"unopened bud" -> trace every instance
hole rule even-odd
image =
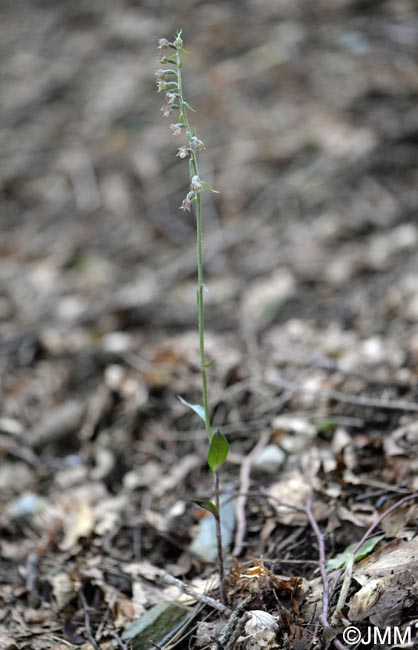
[[[178,35],[174,41],[173,44],[176,48],[181,48],[183,45],[183,41],[180,35]]]
[[[191,180],[191,187],[195,192],[199,193],[203,190],[203,186],[200,180],[199,176],[195,175]]]

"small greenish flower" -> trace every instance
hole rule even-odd
[[[157,80],[166,80],[169,75],[176,75],[176,71],[171,69],[166,69],[159,68],[155,73],[156,78],[157,76]]]
[[[158,49],[166,49],[173,45],[165,38],[161,38],[159,39],[158,40],[158,46],[157,44]]]
[[[169,117],[173,111],[173,107],[171,105],[167,104],[166,104],[161,107],[161,111],[163,112],[163,116],[165,117]]]
[[[181,159],[190,158],[191,153],[189,149],[186,145],[182,145],[182,146],[178,148],[178,151],[176,155],[177,156]]]
[[[167,82],[163,79],[157,79],[157,91],[159,92],[167,90]]]
[[[177,95],[176,94],[171,92],[167,92],[165,96],[166,101],[168,105],[170,105],[174,103],[177,97]]]
[[[199,193],[203,190],[203,186],[200,180],[199,176],[196,175],[192,177],[191,182],[191,187],[194,192]]]
[[[199,152],[207,148],[205,147],[204,143],[201,140],[194,136],[191,140],[191,144],[194,150],[194,151]]]
[[[178,124],[172,124],[170,125],[170,129],[172,133],[173,136],[176,136],[181,134],[181,130],[184,126],[184,124],[180,123],[176,123]]]
[[[185,199],[183,201],[181,206],[180,207],[181,210],[186,211],[191,211],[191,209],[192,203],[195,197],[195,193],[193,192],[189,192]]]

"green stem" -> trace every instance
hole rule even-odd
[[[197,255],[198,286],[197,295],[198,321],[200,358],[202,385],[203,403],[205,419],[205,425],[209,440],[212,438],[212,430],[210,420],[208,388],[207,383],[207,374],[205,366],[206,361],[205,348],[204,325],[204,304],[203,295],[204,289],[203,266],[203,239],[202,222],[201,199],[200,193],[197,193],[196,200],[196,233]],[[177,70],[177,77],[180,113],[184,125],[186,129],[186,134],[191,154],[191,164],[193,171],[193,175],[199,177],[199,172],[196,153],[193,149],[192,144],[192,133],[190,127],[186,108],[183,97],[183,82],[182,82],[180,49],[178,47],[176,52]]]
[[[210,442],[212,438],[212,431],[210,418],[207,380],[204,329],[204,305],[203,294],[205,286],[203,272],[203,239],[202,218],[201,197],[200,192],[196,192],[196,235],[198,287],[197,292],[198,323],[203,402],[206,429]],[[179,108],[181,120],[184,125],[190,152],[190,164],[189,168],[190,176],[196,176],[200,179],[196,150],[193,146],[193,137],[188,120],[187,109],[184,103],[183,92],[183,86],[181,70],[182,66],[180,53],[181,49],[177,46],[176,53],[176,62]],[[220,585],[220,594],[221,600],[225,605],[227,601],[225,587],[225,580],[221,522],[220,490],[218,469],[214,473],[214,487],[217,516],[215,516],[218,562]]]
[[[214,475],[215,499],[215,503],[218,515],[215,517],[217,544],[218,563],[220,596],[223,604],[227,606],[227,600],[225,586],[225,578],[223,554],[222,536],[221,519],[220,489],[219,484],[219,475],[218,470],[215,470]]]

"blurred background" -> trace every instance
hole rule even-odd
[[[208,150],[201,155],[202,174],[221,194],[204,196],[205,255],[208,281],[207,320],[209,335],[224,352],[219,386],[249,374],[244,360],[249,352],[268,355],[290,346],[316,347],[347,364],[409,364],[414,373],[418,356],[418,260],[417,256],[418,148],[418,18],[413,0],[317,0],[257,0],[242,2],[90,0],[73,2],[4,0],[1,5],[2,106],[0,119],[1,195],[0,327],[5,416],[18,419],[21,427],[32,427],[50,408],[83,391],[95,391],[112,362],[132,352],[144,384],[139,403],[157,386],[157,399],[176,377],[182,391],[191,379],[178,377],[178,363],[196,361],[194,218],[178,210],[188,186],[187,165],[174,156],[183,139],[173,137],[160,111],[162,96],[156,94],[154,71],[159,67],[156,39],[171,36],[181,25],[187,50],[184,71],[186,96],[197,111],[190,116]]]
[[[163,98],[156,94],[153,73],[158,66],[157,38],[171,35],[181,25],[190,54],[185,61],[185,92],[197,111],[191,118],[208,149],[201,158],[204,177],[221,192],[205,200],[205,225],[208,272],[215,283],[213,321],[230,327],[245,286],[281,268],[278,290],[285,293],[286,307],[276,318],[338,319],[347,326],[362,319],[370,334],[388,327],[386,307],[376,305],[386,288],[393,287],[392,302],[412,298],[411,317],[418,319],[418,287],[412,277],[405,287],[395,285],[400,270],[415,273],[417,185],[418,18],[413,0],[317,0],[255,0],[244,2],[90,0],[86,1],[4,0],[1,5],[2,102],[0,130],[2,293],[0,303],[0,331],[3,337],[44,327],[71,328],[79,322],[93,321],[101,332],[153,321],[171,326],[185,324],[189,317],[176,293],[193,274],[194,218],[177,210],[187,188],[187,167],[174,157],[182,138],[173,138],[159,109]],[[194,309],[194,295],[190,297],[191,317]]]

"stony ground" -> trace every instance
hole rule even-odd
[[[406,630],[418,620],[416,507],[418,428],[418,153],[418,21],[414,0],[260,0],[212,3],[198,0],[99,1],[5,0],[0,7],[1,88],[0,137],[1,210],[0,323],[2,409],[0,420],[0,649],[208,648],[218,639],[218,648],[341,648],[343,630],[350,624],[365,630],[390,624]],[[202,174],[221,193],[204,197],[207,348],[216,363],[210,370],[210,397],[214,423],[228,436],[232,452],[222,472],[226,519],[231,529],[227,559],[229,608],[244,602],[227,638],[220,635],[231,615],[200,601],[185,601],[186,584],[218,601],[210,524],[192,500],[211,496],[212,479],[206,465],[207,441],[198,421],[176,398],[200,401],[199,356],[196,329],[194,219],[177,210],[187,190],[187,166],[174,156],[182,138],[173,138],[161,113],[152,72],[159,67],[155,41],[182,26],[188,51],[184,70],[186,94],[197,111],[192,120],[208,149],[201,156]],[[187,622],[173,637],[174,613],[162,629],[136,635],[131,623],[161,601],[176,602]],[[348,559],[334,560],[349,544],[357,544],[368,530],[373,537],[338,606],[342,583],[335,576]],[[254,610],[264,610],[276,619],[254,624]],[[331,581],[329,607],[323,597],[325,568]],[[322,541],[329,565],[318,562]]]

